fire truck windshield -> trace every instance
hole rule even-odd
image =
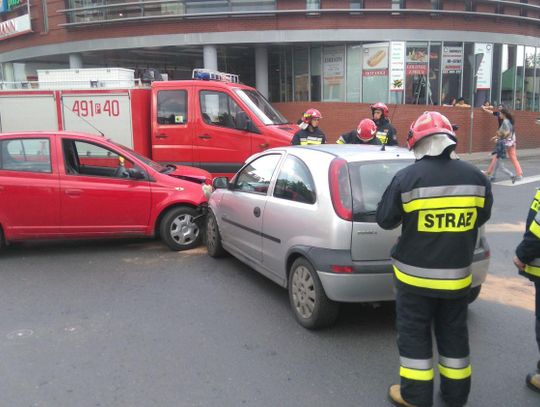
[[[279,125],[288,123],[288,120],[283,115],[273,108],[269,102],[258,91],[254,90],[235,89],[235,91],[239,97],[265,125]]]

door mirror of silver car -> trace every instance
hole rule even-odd
[[[228,188],[229,184],[227,177],[217,177],[213,179],[213,184],[212,184],[214,189],[221,189]]]

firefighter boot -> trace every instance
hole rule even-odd
[[[527,375],[526,379],[526,383],[529,388],[534,391],[540,393],[540,373],[531,373]]]
[[[402,398],[401,393],[401,386],[398,384],[394,384],[389,387],[388,394],[390,400],[393,405],[399,407],[414,407],[413,405],[407,402]]]

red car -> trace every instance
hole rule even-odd
[[[103,137],[70,132],[23,132],[0,134],[0,246],[12,242],[36,239],[95,238],[149,236],[158,235],[172,250],[183,250],[193,248],[200,243],[202,236],[201,227],[206,210],[207,197],[211,191],[211,177],[208,172],[197,168],[158,164],[121,145],[115,143]]]

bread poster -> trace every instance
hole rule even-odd
[[[363,66],[364,76],[384,76],[388,75],[389,55],[389,47],[387,43],[380,43],[376,44],[365,44],[363,47]]]

